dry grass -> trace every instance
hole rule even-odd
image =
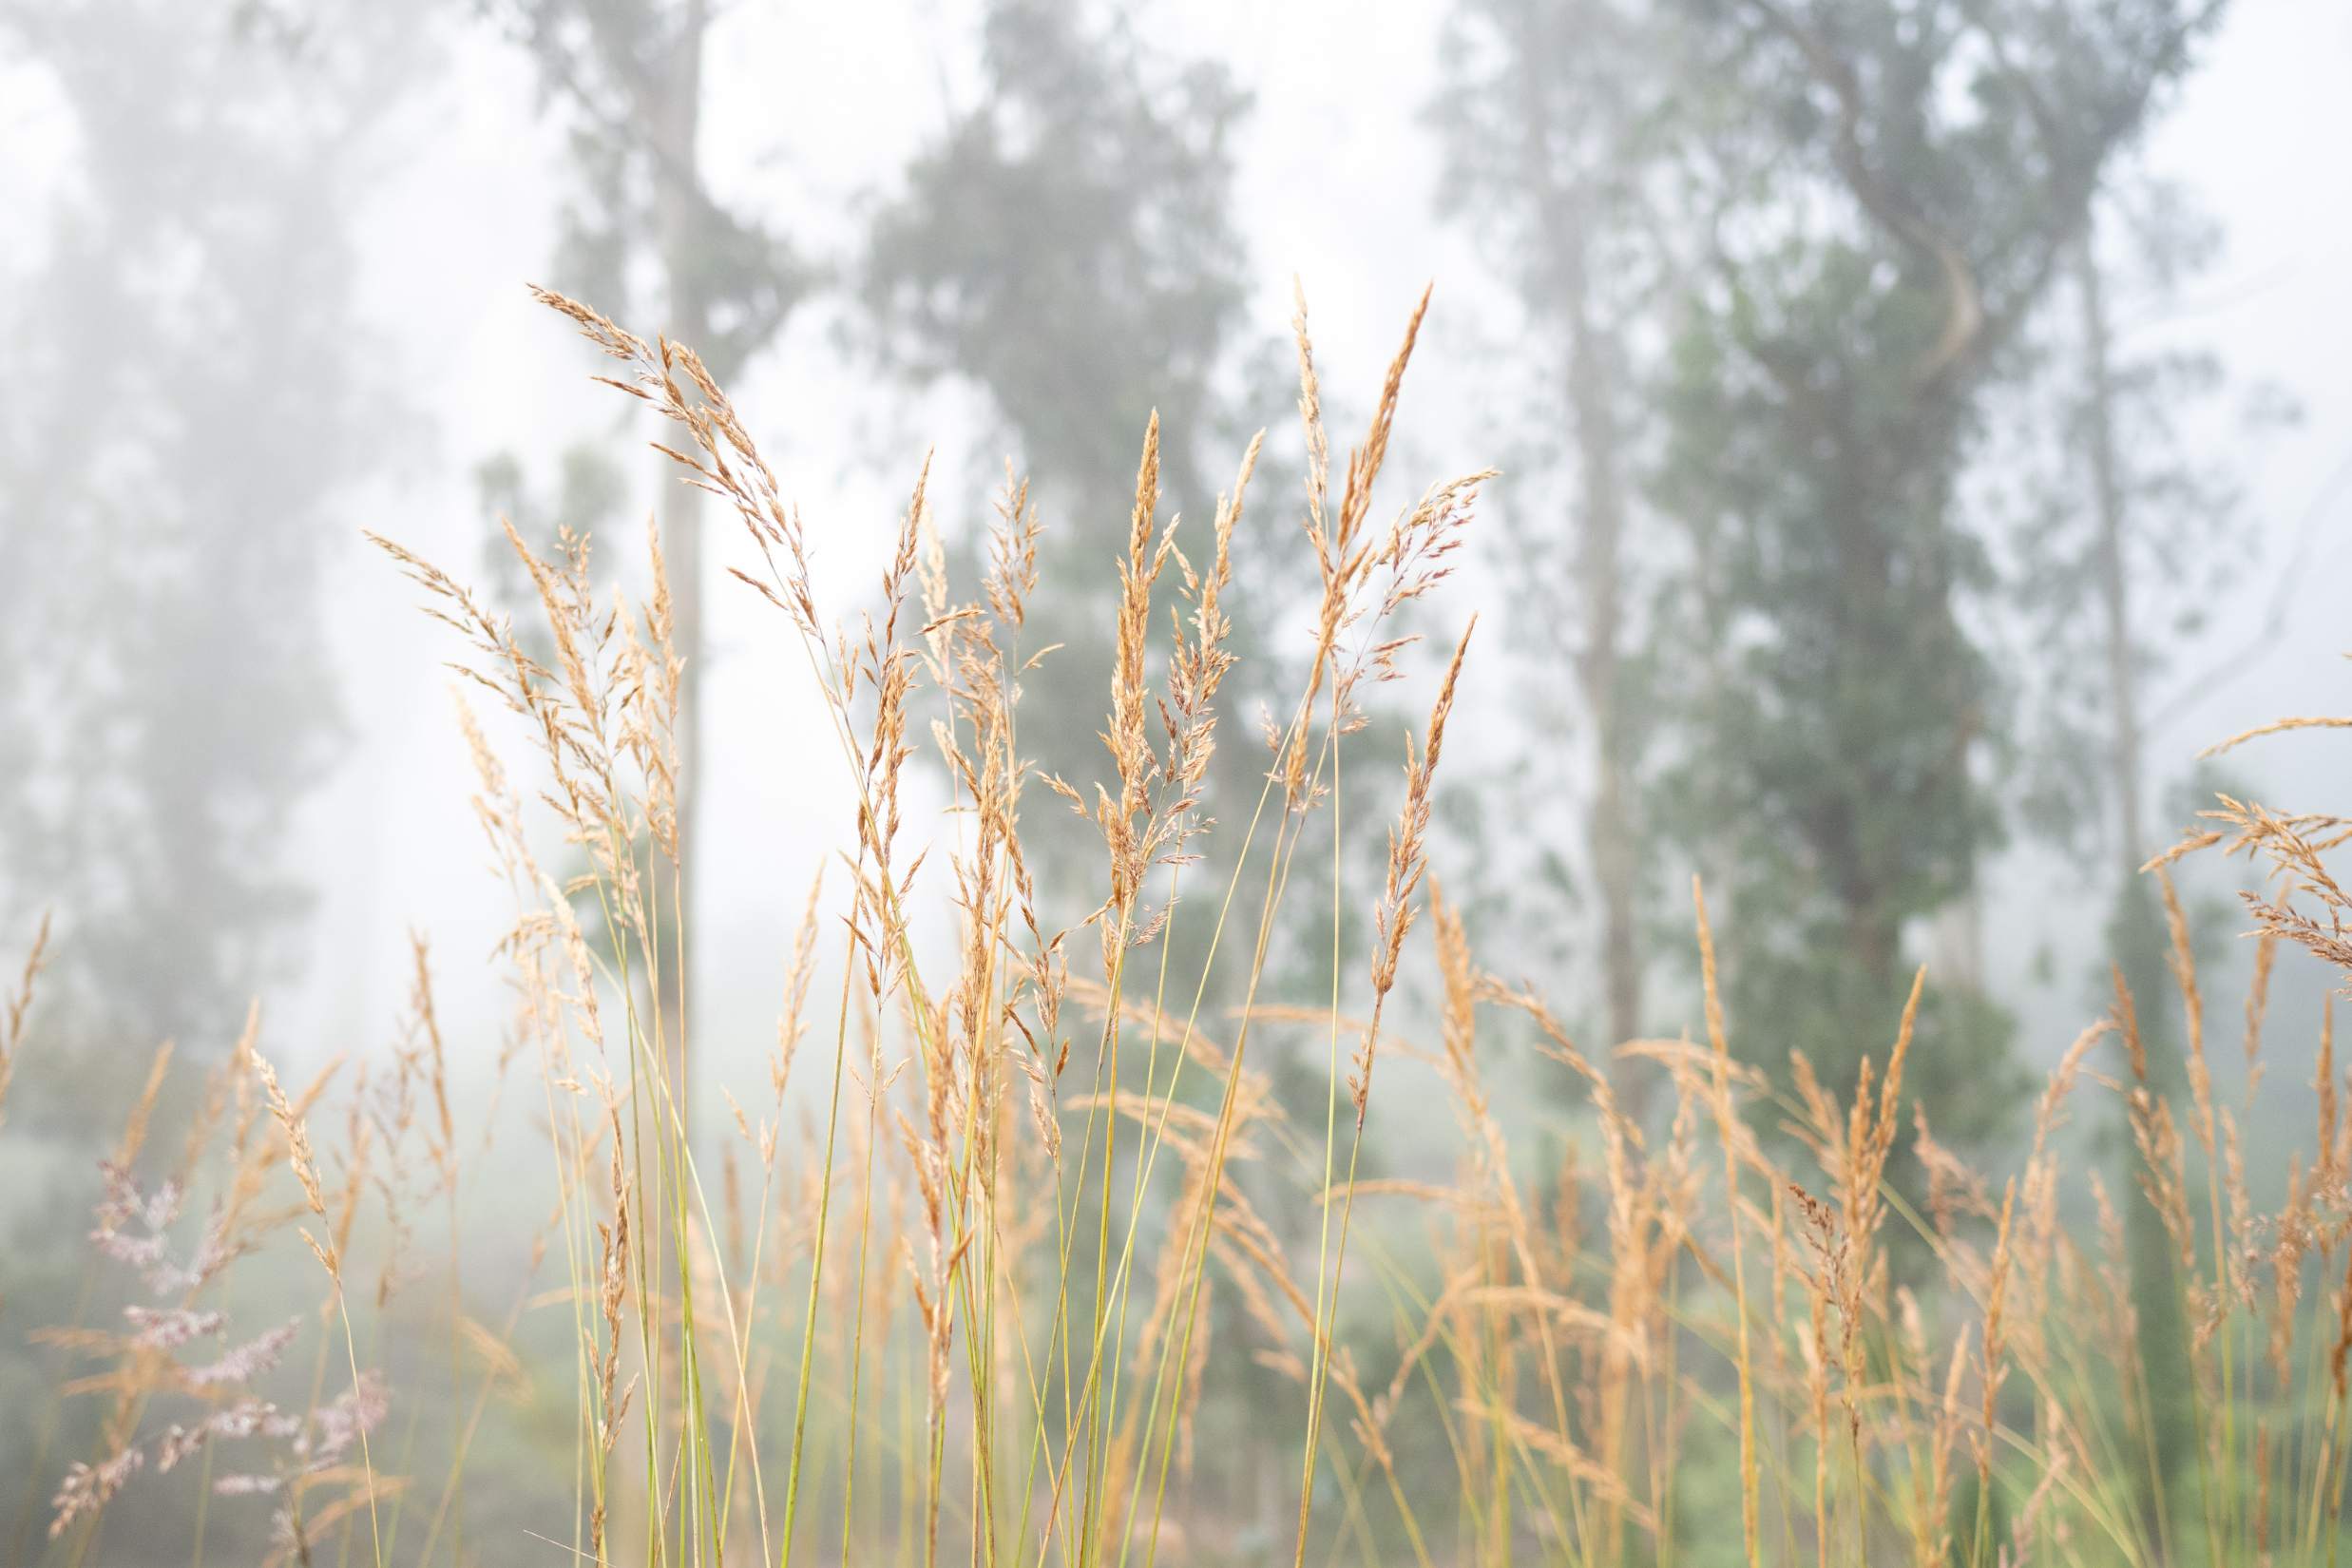
[[[1581,1048],[1539,996],[1485,973],[1427,872],[1436,772],[1470,636],[1463,631],[1393,802],[1350,780],[1346,810],[1395,814],[1366,953],[1332,950],[1328,997],[1308,1008],[1260,996],[1298,856],[1331,854],[1333,900],[1346,900],[1341,770],[1371,686],[1400,674],[1400,612],[1442,583],[1484,474],[1432,485],[1379,526],[1373,509],[1425,296],[1336,484],[1302,304],[1297,322],[1314,636],[1295,705],[1271,730],[1261,795],[1208,841],[1228,880],[1196,897],[1231,626],[1223,604],[1259,445],[1250,442],[1195,559],[1160,514],[1157,421],[1145,431],[1117,587],[1100,778],[1033,777],[1019,740],[1020,677],[1052,649],[1027,624],[1042,525],[1018,479],[998,505],[978,599],[955,602],[919,474],[868,613],[838,628],[820,618],[810,537],[735,408],[693,354],[545,294],[617,367],[610,382],[674,428],[662,449],[743,526],[738,580],[773,605],[819,692],[852,809],[835,897],[809,889],[760,1088],[689,1138],[681,1016],[658,1004],[687,908],[678,832],[679,668],[659,537],[648,539],[641,602],[600,583],[584,539],[542,556],[511,531],[547,633],[528,642],[453,577],[381,540],[463,644],[461,668],[531,747],[527,786],[462,702],[479,824],[515,910],[502,946],[516,1013],[486,1076],[526,1060],[545,1179],[526,1252],[484,1285],[463,1264],[498,1105],[456,1095],[423,942],[403,1041],[383,1063],[334,1064],[290,1094],[259,1049],[260,1021],[197,1089],[181,1150],[148,1148],[164,1051],[108,1163],[95,1254],[143,1294],[118,1326],[48,1331],[88,1368],[59,1392],[99,1402],[98,1444],[54,1485],[51,1558],[104,1563],[107,1512],[141,1474],[198,1465],[187,1558],[201,1563],[220,1508],[266,1507],[277,1562],[921,1562],[1136,1564],[1246,1556],[1193,1471],[1214,1397],[1291,1410],[1296,1504],[1262,1559],[1476,1563],[2332,1563],[2342,1513],[2352,1303],[2352,1138],[2329,1039],[2319,1042],[2314,1157],[2289,1164],[2279,1208],[2256,1212],[2239,1134],[2257,1088],[2269,956],[2284,942],[2352,969],[2349,899],[2327,867],[2352,825],[2226,800],[2189,845],[2253,857],[2268,880],[2247,904],[2264,938],[2246,1014],[2247,1104],[2218,1103],[2188,923],[2167,879],[2177,998],[2117,998],[2065,1053],[2038,1102],[2025,1162],[1993,1192],[1902,1099],[1921,989],[1889,1002],[1887,1048],[1843,1101],[1797,1058],[1786,1099],[1733,1051],[1703,897],[1693,900],[1704,1037]],[[2135,1194],[2162,1218],[2190,1333],[2184,1366],[2151,1366],[2140,1342],[2115,1199],[2061,1132],[2091,1086],[2114,1095],[2138,1154]],[[558,1411],[569,1520],[554,1540],[484,1536],[469,1484],[493,1411]],[[1358,1177],[1386,1055],[1432,1074],[1461,1134],[1451,1180]],[[1496,1036],[1532,1049],[1589,1107],[1541,1168],[1513,1144],[1488,1082]],[[1033,785],[1074,811],[1100,848],[1099,904],[1067,929],[1050,921],[1023,845]],[[236,1339],[232,1283],[296,1233],[324,1271],[323,1309]],[[1259,1037],[1304,1026],[1322,1038],[1329,1082],[1320,1131],[1276,1102]],[[1391,1016],[1417,916],[1427,913],[1439,1044],[1424,1048]],[[2189,1103],[2154,1092],[2138,1011],[2183,1009]],[[908,766],[927,744],[952,800],[921,847],[902,813]],[[2197,1431],[2186,1472],[2160,1472],[2156,1387],[2189,1389]],[[415,1393],[366,1368],[404,1337],[448,1360]],[[24,1049],[38,942],[0,1032],[0,1098]],[[1887,1180],[1900,1145],[1926,1174],[1923,1213]],[[1620,1108],[1626,1072],[1656,1078],[1647,1122]],[[439,1214],[447,1263],[416,1255]],[[576,873],[542,861],[551,829]]]

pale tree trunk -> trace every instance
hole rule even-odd
[[[2155,1094],[2177,1095],[2184,1073],[2177,1052],[2168,1047],[2170,1007],[2162,1004],[2168,940],[2150,881],[2139,872],[2145,858],[2139,703],[2126,556],[2127,497],[2117,451],[2110,333],[2092,222],[2087,218],[2074,255],[2083,339],[2087,449],[2096,528],[2094,556],[2104,620],[2111,712],[2110,801],[2120,872],[2110,936],[2114,963],[2133,999]],[[2132,1298],[2140,1322],[2140,1354],[2151,1365],[2176,1364],[2188,1351],[2188,1329],[2174,1285],[2169,1241],[2151,1205],[2135,1202],[2129,1211],[2127,1244]],[[2165,1485],[2176,1485],[2190,1459],[2193,1416],[2180,1388],[2167,1381],[2152,1393],[2153,1469]],[[2141,1512],[2153,1523],[2161,1508],[2161,1487],[2152,1480],[2142,1488]],[[2133,1159],[2126,1139],[2126,1179],[2133,1179]]]
[[[1634,820],[1621,676],[1622,581],[1621,551],[1627,515],[1614,391],[1618,344],[1593,317],[1586,275],[1582,224],[1571,222],[1563,272],[1570,341],[1569,386],[1579,468],[1581,525],[1577,556],[1585,614],[1585,641],[1578,658],[1578,682],[1594,727],[1595,790],[1588,815],[1588,844],[1601,902],[1603,974],[1610,1042],[1622,1043],[1640,1034],[1642,980],[1637,933],[1638,849]]]
[[[2088,450],[2097,525],[2096,563],[2105,624],[2113,726],[2111,742],[2113,826],[2126,877],[2135,877],[2145,859],[2140,772],[2141,737],[2132,637],[2129,584],[2123,548],[2125,505],[2114,443],[2111,354],[2102,281],[2087,230],[2077,248],[2077,265],[2089,400]]]
[[[1578,468],[1575,558],[1581,594],[1583,641],[1575,658],[1577,682],[1593,728],[1594,785],[1584,832],[1600,905],[1601,973],[1610,1044],[1632,1041],[1641,1033],[1642,970],[1637,930],[1639,858],[1622,689],[1623,545],[1628,511],[1617,416],[1621,342],[1597,317],[1591,283],[1592,194],[1579,170],[1558,168],[1555,150],[1554,81],[1542,30],[1531,12],[1521,11],[1518,55],[1524,68],[1524,157],[1540,209],[1542,242],[1558,294],[1547,303],[1559,312],[1567,355],[1566,389]],[[1639,1118],[1650,1075],[1616,1073],[1627,1114]]]
[[[1974,995],[1981,994],[1984,985],[1983,901],[1972,868],[1969,889],[1936,911],[1929,925],[1927,971],[1937,984]]]
[[[706,650],[703,608],[702,491],[679,480],[676,467],[664,460],[660,482],[664,488],[662,540],[673,603],[675,652],[682,662],[678,713],[679,776],[676,785],[679,907],[662,953],[662,979],[657,1011],[680,1118],[690,1126],[694,1099],[688,1040],[694,993],[691,899],[698,889],[701,684]],[[705,229],[698,147],[704,40],[709,27],[708,0],[684,0],[668,58],[660,63],[659,97],[649,106],[661,171],[659,244],[665,286],[666,333],[672,340],[699,351],[710,345],[709,302],[703,281]]]

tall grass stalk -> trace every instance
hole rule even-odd
[[[1249,442],[1206,530],[1181,531],[1160,483],[1165,430],[1148,420],[1113,582],[1098,776],[1044,774],[1023,756],[1023,678],[1061,650],[1029,622],[1046,522],[1010,475],[981,538],[976,583],[949,572],[926,464],[879,544],[879,591],[847,621],[822,614],[813,537],[735,407],[688,346],[642,339],[576,300],[542,294],[611,361],[609,384],[662,422],[661,450],[742,528],[733,580],[781,619],[776,665],[818,695],[811,753],[838,767],[843,882],[807,895],[773,1048],[732,1058],[673,1002],[695,910],[678,848],[679,675],[660,537],[618,588],[583,538],[505,536],[530,584],[530,631],[413,551],[379,540],[451,633],[488,725],[461,702],[478,822],[515,910],[498,947],[516,1006],[483,1075],[529,1062],[548,1187],[527,1257],[468,1274],[527,1225],[468,1207],[491,1140],[519,1119],[458,1093],[420,939],[406,1032],[391,1056],[287,1094],[249,1028],[211,1073],[161,1051],[105,1171],[83,1310],[46,1338],[100,1408],[86,1459],[49,1478],[54,1561],[105,1561],[102,1524],[143,1470],[196,1477],[190,1561],[255,1538],[268,1561],[462,1564],[506,1553],[517,1501],[484,1488],[536,1457],[524,1433],[557,1432],[537,1532],[582,1561],[706,1568],[745,1561],[1095,1568],[1205,1559],[1495,1564],[2163,1568],[2184,1560],[2333,1568],[2344,1501],[2352,1327],[2352,1091],[2323,1024],[2302,1148],[2258,1102],[2270,965],[2289,952],[2352,976],[2352,904],[2331,869],[2352,823],[2227,798],[2156,863],[2184,1029],[2185,1095],[2169,1098],[2129,989],[2057,1058],[2021,1152],[1963,1158],[1906,1095],[1910,1053],[1937,1051],[1931,975],[1887,1004],[1893,1043],[1831,1083],[1763,1017],[1724,1017],[1744,905],[1718,928],[1694,880],[1693,1030],[1587,1050],[1539,991],[1480,967],[1468,916],[1435,894],[1437,774],[1476,618],[1466,616],[1395,790],[1356,754],[1472,519],[1484,471],[1389,500],[1386,475],[1427,296],[1415,306],[1359,442],[1335,464],[1303,302],[1298,306],[1300,657],[1269,718],[1254,808],[1218,821],[1233,638],[1227,600],[1260,440]],[[2196,943],[2171,868],[2202,851],[2257,866],[2242,1100],[2217,1088]],[[2160,1229],[2186,1337],[2174,1366],[2137,1331],[2127,1215]],[[296,1233],[325,1271],[318,1311],[241,1339],[227,1325],[284,1292],[251,1254],[293,1255]],[[2116,1097],[2135,1164],[2119,1203],[2066,1123],[2094,1091]],[[1456,1138],[1392,1164],[1374,1068],[1451,1115]],[[30,998],[46,935],[0,1019],[0,1102],[41,1042]],[[407,1343],[449,1363],[447,1409],[365,1365]],[[1380,820],[1388,851],[1361,946],[1351,869]],[[1291,884],[1323,876],[1329,946],[1293,940]],[[445,1230],[446,1278],[405,1293],[419,1222]],[[1291,1119],[1274,1074],[1321,1060],[1321,1108]],[[2172,1390],[2196,1428],[2180,1474],[2162,1458]],[[906,820],[916,771],[946,801],[933,832]],[[816,1084],[793,1077],[797,1051],[832,1028]],[[1562,1086],[1572,1110],[1515,1105],[1524,1083]],[[1274,1408],[1296,1446],[1236,1430]],[[148,1137],[159,1114],[184,1125],[177,1157]]]

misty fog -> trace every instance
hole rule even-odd
[[[1826,17],[1832,44],[2013,12],[2030,56],[2108,7],[1405,0],[1373,6],[1067,1],[0,0],[0,966],[11,976],[46,914],[49,960],[0,1130],[0,1561],[69,1561],[43,1534],[63,1464],[94,1444],[58,1342],[29,1338],[88,1297],[78,1257],[105,1156],[158,1046],[178,1071],[220,1063],[249,1004],[290,1086],[406,1039],[416,960],[428,942],[439,1028],[469,1115],[496,1085],[523,1145],[488,1153],[464,1225],[491,1282],[557,1195],[529,1143],[549,1114],[515,1048],[504,939],[515,923],[455,698],[482,714],[526,799],[528,726],[451,668],[462,642],[368,533],[439,565],[522,624],[537,616],[500,517],[550,552],[563,523],[592,529],[591,568],[643,602],[653,518],[697,600],[687,762],[694,1138],[736,1138],[728,1097],[761,1098],[813,881],[829,922],[850,918],[854,783],[809,663],[775,607],[731,574],[758,560],[722,497],[684,510],[682,436],[592,376],[621,374],[529,289],[579,298],[647,340],[673,331],[711,365],[797,510],[824,618],[874,603],[927,457],[928,505],[958,601],[978,594],[989,513],[1008,463],[1034,482],[1049,582],[1023,651],[1089,626],[1025,678],[1039,770],[1065,774],[1091,804],[1142,411],[1157,409],[1164,488],[1189,569],[1253,431],[1267,442],[1235,548],[1244,650],[1281,673],[1312,654],[1317,578],[1302,529],[1293,288],[1304,297],[1338,463],[1426,285],[1380,524],[1429,481],[1491,468],[1450,574],[1368,702],[1340,789],[1379,797],[1314,870],[1310,924],[1278,947],[1261,1002],[1333,1004],[1310,961],[1371,938],[1401,765],[1462,627],[1479,615],[1437,784],[1429,864],[1483,964],[1537,992],[1593,1047],[1622,1034],[1705,1040],[1690,889],[1695,873],[1718,915],[1735,1031],[1817,1055],[1844,1092],[1855,1052],[1884,1052],[1917,964],[1934,1010],[1921,1093],[2040,1075],[2108,1004],[2127,875],[2192,827],[2214,792],[2336,810],[2339,736],[2213,744],[2284,716],[2343,713],[2352,681],[2352,10],[2297,0],[2235,0],[2197,28],[2079,201],[2087,217],[2016,214],[1972,127],[2027,112],[1924,91],[1916,115],[1949,183],[1886,199],[1971,223],[1967,310],[1924,323],[1889,281],[1905,253],[1843,182],[1835,95],[1801,81],[1804,57],[1756,19]],[[1941,636],[1855,658],[1840,565],[1807,577],[1834,437],[1804,435],[1801,391],[1865,424],[1909,397],[1926,409],[1855,507],[1898,541],[1882,621]],[[2136,621],[2125,651],[2137,756],[2122,781],[2082,369],[2095,277]],[[571,1479],[561,1334],[540,1341],[556,1512],[478,1508],[463,1561],[553,1561]],[[2305,1136],[2313,1043],[2334,976],[2301,953],[2279,957],[2269,1086],[2286,1097],[2254,1139]],[[2220,1046],[2232,1052],[2249,948],[2232,870],[2183,870]],[[1406,1061],[1372,1093],[1388,1173],[1444,1180],[1453,1126]],[[912,727],[904,851],[937,877],[966,831],[927,720]],[[1871,380],[1872,335],[1959,333],[1956,391]],[[1945,1127],[1994,1169],[2014,1160],[2031,1095],[1967,1103]],[[1264,688],[1229,685],[1217,787],[1256,789]],[[601,30],[693,27],[687,81],[630,77]],[[1323,1138],[1323,1037],[1271,1046],[1294,1119]],[[1058,851],[1034,867],[1056,923],[1074,927],[1105,896],[1099,870]],[[1507,1119],[1541,1138],[1549,1067],[1523,1050],[1492,1067]],[[1597,460],[1615,475],[1622,592],[1596,595],[1591,530]],[[143,1504],[93,1561],[182,1561],[162,1504]],[[1416,930],[1394,1026],[1436,1042],[1441,993]],[[781,1115],[820,1128],[832,1021],[820,1018]],[[1743,332],[1815,355],[1776,380],[1736,361]],[[1221,876],[1251,801],[1214,806],[1205,862]],[[1901,170],[1916,126],[1871,127],[1858,161]],[[1524,143],[1504,123],[1548,91],[1561,122]],[[1877,838],[1928,845],[1855,892]],[[1599,605],[1616,696],[1596,711],[1591,659]],[[1602,367],[1606,431],[1579,401],[1578,359]],[[945,914],[914,921],[922,950],[953,965]],[[1070,813],[1035,788],[1022,808],[1042,835]],[[813,992],[848,985],[830,925]],[[1820,827],[1850,794],[1893,818]],[[1867,689],[1807,705],[1809,670]],[[2115,791],[2136,800],[2135,842],[2118,841]],[[1234,1513],[1291,1526],[1232,1482]]]

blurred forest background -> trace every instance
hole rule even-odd
[[[593,358],[524,288],[540,281],[702,352],[803,507],[823,580],[848,593],[879,573],[924,451],[956,575],[968,582],[1005,462],[1030,476],[1046,530],[1037,639],[1065,643],[1035,674],[1023,751],[1074,775],[1094,756],[1135,452],[1157,409],[1168,508],[1204,521],[1251,431],[1271,432],[1230,607],[1245,665],[1226,699],[1243,736],[1306,646],[1315,579],[1299,532],[1291,277],[1310,303],[1338,425],[1353,428],[1421,284],[1437,284],[1399,431],[1412,471],[1500,468],[1457,591],[1486,617],[1449,746],[1433,863],[1489,967],[1542,988],[1580,1040],[1673,1036],[1698,1027],[1688,882],[1706,876],[1741,1049],[1772,1063],[1799,1045],[1837,1083],[1884,1044],[1915,964],[1929,976],[1911,1082],[1943,1138],[1998,1165],[2015,1150],[2036,1078],[2108,999],[2110,965],[2159,990],[2166,937],[2140,866],[2218,789],[2340,799],[2341,741],[2197,763],[2201,747],[2281,714],[2342,710],[2352,562],[2351,10],[2292,0],[1412,0],[1368,7],[1155,0],[939,0],[825,7],[751,0],[0,0],[0,948],[54,921],[42,1051],[25,1058],[0,1147],[0,1561],[37,1561],[49,1491],[86,1414],[58,1394],[68,1359],[27,1336],[90,1291],[82,1239],[102,1154],[158,1042],[218,1061],[260,998],[265,1038],[295,1074],[396,1036],[425,934],[461,1080],[488,1083],[511,1005],[488,956],[506,918],[486,872],[438,636],[362,526],[527,601],[497,517],[545,549],[569,527],[631,559],[648,512],[664,519],[684,651],[696,1104],[717,1138],[725,1084],[760,1077],[805,889],[850,825],[847,790],[794,739],[823,718],[759,604],[724,575],[740,540],[644,449],[650,424],[584,381]],[[2327,979],[2291,955],[2275,981],[2273,1038],[2304,1077]],[[2212,972],[2245,964],[2226,877],[2184,879]],[[1411,1173],[1444,1115],[1403,1097],[1375,1110],[1384,1170]],[[1276,1064],[1285,1094],[1321,1104],[1324,1061],[1310,1033]],[[1037,868],[1065,923],[1100,897],[1080,863]],[[1538,1090],[1504,1100],[1539,1162],[1554,1112]],[[1246,1477],[1255,1414],[1234,1410],[1219,1466]],[[1378,817],[1338,874],[1378,884]],[[1235,737],[1216,765],[1246,788],[1263,754]],[[569,1460],[563,1424],[510,1442]],[[1395,713],[1426,709],[1421,655]],[[1280,1534],[1281,1495],[1249,1502]]]

